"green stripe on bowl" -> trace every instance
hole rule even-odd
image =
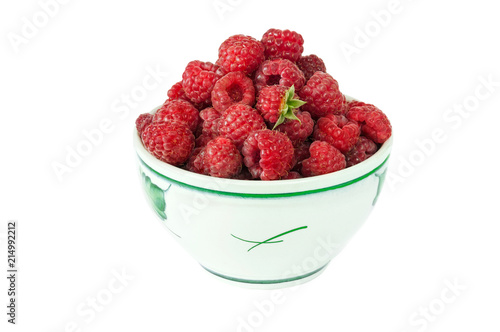
[[[138,157],[142,165],[152,172],[165,179],[169,181],[178,185],[197,190],[210,193],[222,195],[242,197],[249,198],[268,198],[285,197],[289,197],[312,194],[327,191],[338,189],[352,184],[360,181],[371,175],[381,168],[387,161],[391,155],[388,155],[384,161],[379,165],[369,172],[359,177],[349,181],[343,183],[328,187],[311,190],[287,193],[274,193],[266,194],[244,193],[240,193],[221,191],[203,188],[184,183],[174,179],[168,177],[158,172],[145,163],[138,154],[137,158]],[[294,181],[292,180],[285,180],[288,181]]]
[[[224,275],[213,271],[201,265],[204,269],[213,274],[224,279],[236,282],[251,284],[276,284],[297,281],[309,277],[319,272],[325,268],[328,264],[328,263],[323,266],[309,273],[300,276],[282,279],[272,280],[257,280],[237,278]]]

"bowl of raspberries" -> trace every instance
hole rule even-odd
[[[259,40],[247,35],[233,35],[220,44],[215,62],[189,61],[180,80],[171,87],[163,104],[137,118],[134,139],[142,185],[148,201],[164,225],[184,248],[210,273],[222,280],[245,287],[276,288],[303,283],[319,275],[366,220],[377,200],[383,185],[392,144],[392,127],[386,115],[375,105],[357,100],[342,93],[337,82],[327,70],[324,61],[315,54],[304,55],[304,38],[298,33],[290,30],[268,29]]]

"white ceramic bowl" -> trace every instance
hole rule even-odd
[[[392,143],[392,137],[382,145],[376,154],[359,164],[331,174],[301,179],[274,181],[252,181],[215,178],[186,171],[157,160],[144,148],[139,136],[135,130],[134,143],[145,191],[151,205],[173,236],[207,271],[225,280],[245,287],[262,288],[279,288],[303,283],[317,276],[342,249],[367,218],[377,200],[383,184]]]

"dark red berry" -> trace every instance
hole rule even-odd
[[[219,67],[209,62],[203,62],[196,60],[188,63],[182,77],[182,86],[186,96],[194,103],[201,103],[210,104],[211,92],[216,82],[222,75],[219,70]]]
[[[192,103],[192,104],[196,109],[201,110],[207,106],[208,105],[204,102],[200,103],[196,103],[190,100],[186,95],[182,86],[182,81],[176,83],[169,89],[167,93],[168,97],[167,101],[165,101],[165,103],[176,99],[180,99],[185,100]]]
[[[348,119],[359,122],[358,123],[361,127],[361,132],[362,134],[376,143],[382,144],[392,135],[392,127],[386,115],[381,110],[374,106],[369,104],[361,106],[355,106],[350,108],[346,115]]]
[[[295,63],[300,57],[304,49],[303,45],[304,41],[303,37],[298,33],[290,30],[270,29],[264,33],[261,41],[264,46],[266,59],[287,59]]]
[[[305,80],[304,74],[302,72],[294,63],[286,59],[277,59],[273,60],[268,60],[264,61],[256,72],[254,80],[256,90],[258,92],[264,87],[270,85],[281,85],[288,88],[293,85],[296,91],[298,91],[304,86]]]
[[[314,140],[324,141],[335,147],[343,153],[348,152],[356,143],[360,135],[360,128],[357,122],[348,120],[345,116],[341,115],[328,114],[317,121],[314,131]]]
[[[204,174],[203,159],[204,149],[201,147],[196,147],[192,152],[185,167],[186,170],[197,173],[202,174]]]
[[[308,81],[316,71],[326,72],[326,67],[322,59],[317,56],[313,54],[305,56],[301,56],[297,63],[296,63],[299,69],[303,72],[306,79],[306,81]]]
[[[301,174],[306,177],[321,175],[331,173],[342,169],[346,167],[346,163],[344,155],[337,149],[328,143],[321,141],[314,141],[310,147],[310,157],[302,162]]]
[[[282,176],[282,180],[298,179],[303,177],[298,172],[294,171],[290,171],[283,178]]]
[[[304,110],[309,112],[314,119],[318,119],[328,114],[338,114],[342,113],[344,101],[344,97],[339,88],[337,81],[329,74],[321,72],[316,72],[307,82],[305,86],[299,91],[299,95],[303,101],[308,102],[301,108]]]
[[[145,113],[140,115],[139,116],[135,122],[138,134],[141,135],[146,126],[147,126],[152,122],[153,116],[153,115],[149,113]]]
[[[266,128],[266,125],[263,119],[257,110],[247,105],[239,104],[235,104],[227,109],[222,115],[219,128],[219,134],[229,138],[234,142],[238,149],[241,149],[245,140],[252,132]]]
[[[205,174],[216,177],[223,178],[231,178],[235,176],[240,172],[242,165],[242,156],[232,141],[225,137],[217,137],[209,142],[204,149],[203,160],[203,169]]]
[[[276,127],[276,131],[277,130],[284,133],[289,137],[292,142],[294,146],[298,146],[308,138],[313,132],[314,126],[314,122],[308,112],[301,112],[299,111],[295,114],[298,120],[286,119],[283,123]]]
[[[262,180],[277,180],[286,175],[292,166],[294,155],[294,149],[292,143],[286,135],[280,132],[266,129],[251,133],[245,141],[243,145],[242,152],[245,164],[254,178],[259,178]]]
[[[159,122],[157,123],[152,123],[145,128],[141,136],[144,147],[155,157],[160,160],[173,165],[178,166],[186,162],[190,155],[194,147],[195,141],[194,135],[191,131],[185,124],[177,122]]]
[[[153,122],[168,122],[177,121],[185,124],[193,133],[196,132],[197,127],[199,122],[199,113],[197,109],[189,102],[181,99],[176,99],[174,100],[165,102],[160,109],[158,109],[153,118]]]
[[[225,40],[219,47],[217,64],[223,68],[227,72],[236,72],[240,71],[248,75],[252,74],[257,69],[264,59],[264,48],[261,42],[249,36],[239,35],[234,35]]]
[[[304,160],[310,157],[310,152],[309,150],[311,143],[307,141],[299,144],[294,148],[294,165],[292,169],[294,171],[296,171],[300,173],[302,165],[303,160]]]
[[[357,164],[369,158],[376,152],[378,148],[376,144],[371,140],[363,136],[360,136],[357,142],[354,146],[346,155],[346,168]]]
[[[217,81],[211,93],[211,99],[213,107],[220,112],[224,111],[229,107],[235,104],[239,103],[251,106],[253,106],[255,101],[255,89],[253,85],[253,81],[242,72],[230,72]]]

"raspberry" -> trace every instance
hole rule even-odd
[[[203,109],[199,114],[202,121],[202,125],[201,134],[204,134],[213,138],[219,136],[219,129],[221,114],[217,110],[212,107]]]
[[[217,80],[222,76],[217,65],[215,65],[209,62],[203,62],[196,60],[188,63],[182,77],[182,86],[186,96],[194,103],[201,103],[210,104],[211,92]]]
[[[336,114],[342,115],[346,115],[349,109],[349,101],[348,103],[344,94],[343,97],[343,103],[340,112]]]
[[[205,147],[208,143],[210,141],[216,137],[218,136],[214,136],[206,134],[202,134],[196,138],[195,142],[195,146],[196,148],[201,147]]]
[[[313,54],[305,56],[301,56],[297,63],[296,63],[298,67],[304,74],[306,81],[308,81],[313,75],[316,71],[326,72],[326,67],[322,59],[317,56]]]
[[[287,91],[286,87],[278,85],[273,85],[271,86],[266,86],[260,91],[257,103],[255,107],[261,114],[265,120],[274,124],[278,121],[279,116],[281,115],[282,109],[284,105],[285,97]]]
[[[223,178],[230,178],[237,175],[240,171],[242,166],[242,156],[231,140],[225,137],[217,137],[209,142],[204,149],[203,158],[203,169],[205,174],[216,177]]]
[[[226,72],[234,72],[241,71],[248,75],[254,72],[259,66],[264,59],[264,47],[261,42],[250,36],[238,35],[234,35],[225,40],[219,47],[217,64],[221,66]]]
[[[276,131],[277,130],[286,134],[290,139],[295,147],[306,140],[313,132],[314,126],[314,122],[308,112],[300,112],[300,111],[296,113],[296,116],[299,121],[288,119],[283,123],[276,127]]]
[[[282,176],[282,180],[296,179],[301,178],[303,177],[298,172],[294,171],[290,171],[288,174],[283,177]]]
[[[193,133],[196,132],[199,120],[199,113],[197,109],[190,103],[184,100],[178,99],[170,101],[166,101],[160,109],[158,109],[153,118],[153,122],[168,122],[177,121],[185,124]]]
[[[204,147],[211,140],[219,136],[219,130],[221,114],[216,110],[212,107],[203,109],[199,114],[201,121],[201,125],[199,125],[197,130],[196,147]]]
[[[293,109],[303,106],[304,102],[294,98],[296,97],[293,84],[289,89],[279,85],[273,85],[271,86],[265,86],[261,91],[258,98],[258,101],[255,107],[261,114],[266,121],[271,124],[274,124],[274,128],[282,123],[287,119],[294,120],[298,120]]]
[[[310,157],[302,162],[302,167],[301,172],[303,176],[308,177],[331,173],[342,169],[346,167],[346,163],[344,155],[337,149],[328,143],[321,141],[314,141],[310,147]]]
[[[207,107],[208,106],[206,102],[198,103],[192,102],[186,95],[182,87],[182,81],[176,83],[168,90],[167,94],[169,98],[165,101],[165,103],[176,99],[181,99],[190,102],[197,110],[201,110]]]
[[[303,47],[304,41],[303,37],[299,33],[288,30],[270,29],[264,33],[261,41],[265,49],[264,53],[267,59],[276,59],[280,58],[287,59],[295,63],[300,57],[304,49]]]
[[[294,165],[291,170],[295,171],[300,172],[302,166],[302,162],[306,159],[310,157],[310,153],[309,149],[311,144],[310,142],[302,142],[295,147],[294,152]]]
[[[135,122],[138,134],[141,135],[144,129],[152,122],[153,116],[153,115],[149,113],[146,113],[139,115]]]
[[[337,81],[329,74],[321,72],[316,72],[307,82],[305,86],[299,91],[299,95],[303,101],[308,102],[302,109],[311,113],[312,116],[315,120],[328,114],[337,114],[342,112],[344,97],[340,91]]]
[[[217,81],[211,93],[211,98],[213,106],[215,109],[221,112],[225,110],[232,105],[238,103],[245,104],[253,107],[255,100],[255,89],[253,85],[253,81],[242,72],[230,72]]]
[[[189,171],[201,174],[205,173],[204,172],[203,163],[203,159],[204,149],[200,147],[196,147],[193,151],[186,165],[185,169]]]
[[[357,122],[348,120],[345,116],[341,115],[328,114],[317,121],[314,131],[314,140],[325,141],[344,153],[348,152],[356,143],[360,135],[360,128]]]
[[[193,149],[195,141],[193,134],[186,125],[178,122],[156,122],[158,123],[153,123],[145,128],[141,136],[145,148],[156,158],[167,163],[177,166],[183,164],[189,157]]]
[[[346,168],[357,164],[369,158],[376,152],[378,148],[376,144],[372,141],[364,136],[360,136],[359,140],[357,142],[354,146],[346,155]]]
[[[167,95],[169,99],[167,100],[181,99],[189,101],[189,98],[186,96],[182,86],[182,81],[176,83],[168,90]]]
[[[277,180],[286,175],[292,166],[294,154],[294,149],[292,143],[286,135],[280,132],[264,129],[252,133],[245,141],[243,145],[242,152],[245,164],[254,178],[259,178],[262,180]]]
[[[234,177],[233,178],[233,179],[244,180],[253,180],[253,178],[251,174],[245,166],[243,165],[240,173]]]
[[[253,132],[267,127],[263,119],[257,110],[247,105],[241,104],[235,104],[227,109],[222,115],[219,130],[219,135],[231,138],[239,150],[241,150],[244,140]]]
[[[258,92],[264,87],[268,85],[276,85],[278,84],[288,88],[293,85],[298,92],[304,85],[305,81],[304,75],[301,71],[294,63],[286,59],[277,59],[275,60],[268,60],[264,61],[256,72],[254,80],[256,90]]]
[[[392,127],[386,115],[378,108],[372,105],[367,104],[362,106],[355,106],[350,108],[346,116],[351,120],[357,121],[361,128],[362,134],[376,143],[382,144],[392,135]]]

